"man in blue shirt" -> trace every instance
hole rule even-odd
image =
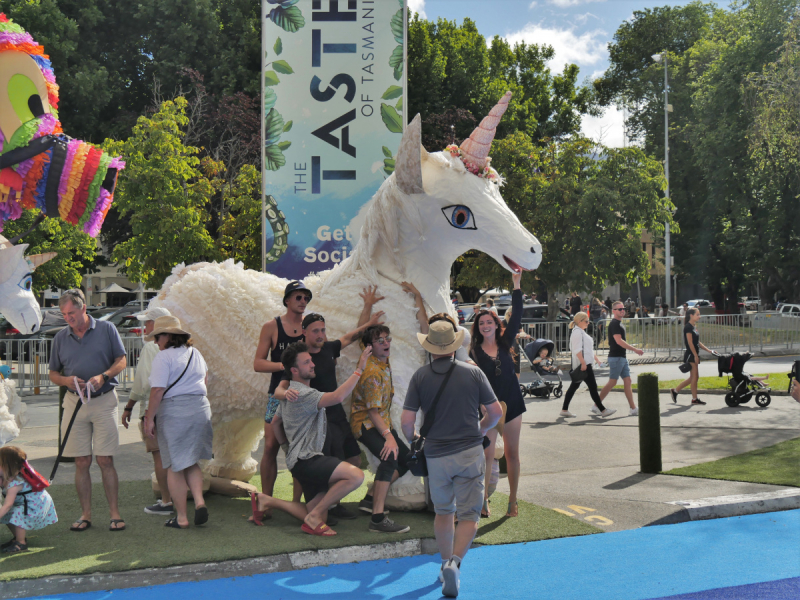
[[[126,366],[126,353],[119,334],[112,323],[105,321],[97,321],[86,314],[85,297],[80,289],[71,289],[61,296],[58,305],[68,326],[54,336],[49,366],[49,378],[54,384],[68,387],[63,404],[64,411],[61,426],[62,440],[81,395],[90,398],[79,410],[62,455],[75,458],[76,471],[75,484],[82,511],[81,517],[70,527],[74,531],[84,531],[91,526],[91,482],[90,470],[92,454],[96,456],[110,510],[110,531],[120,531],[126,528],[118,509],[118,477],[112,460],[119,447],[118,418],[118,401],[115,388],[118,383],[116,377]]]

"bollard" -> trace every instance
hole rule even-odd
[[[654,373],[643,373],[638,376],[637,385],[638,389],[640,458],[641,472],[646,473],[659,473],[662,469],[659,393],[659,385],[658,376]]]

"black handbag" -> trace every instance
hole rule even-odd
[[[588,375],[588,365],[586,370],[582,370],[579,365],[579,367],[570,369],[569,374],[572,383],[585,381]],[[581,353],[584,350],[583,337],[582,338],[582,346]],[[584,360],[585,362],[585,355]]]
[[[435,413],[439,400],[454,369],[455,365],[455,360],[446,374],[444,379],[431,405],[430,410],[426,413],[423,425],[419,433],[418,437],[411,441],[409,452],[406,462],[407,466],[414,476],[423,477],[428,475],[427,462],[424,453],[425,440],[431,429],[435,419]]]
[[[691,371],[691,363],[687,362],[685,362],[678,366],[679,369],[682,373],[686,373]]]

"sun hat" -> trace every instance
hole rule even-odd
[[[312,292],[305,286],[303,282],[299,281],[292,281],[286,286],[283,301],[284,306],[288,305],[287,304],[287,299],[293,292],[297,291],[302,290],[307,292],[309,296],[309,302],[313,296]]]
[[[151,307],[141,313],[136,314],[135,317],[140,321],[154,321],[160,317],[167,316],[172,316],[169,310],[165,308],[161,307]]]
[[[153,341],[156,335],[167,333],[172,334],[192,336],[189,332],[182,329],[180,321],[177,317],[171,316],[162,316],[155,319],[154,328],[152,332],[144,338],[147,341]]]
[[[424,349],[433,354],[439,355],[443,355],[451,353],[461,347],[464,336],[464,331],[460,328],[458,332],[454,331],[452,323],[448,321],[436,321],[429,325],[428,335],[417,333],[418,340]]]

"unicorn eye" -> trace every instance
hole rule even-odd
[[[19,287],[26,291],[30,291],[32,288],[32,278],[30,275],[26,275],[18,284]]]
[[[477,229],[472,211],[467,206],[461,205],[452,205],[441,209],[447,220],[450,225],[458,229],[469,229],[473,230]]]

